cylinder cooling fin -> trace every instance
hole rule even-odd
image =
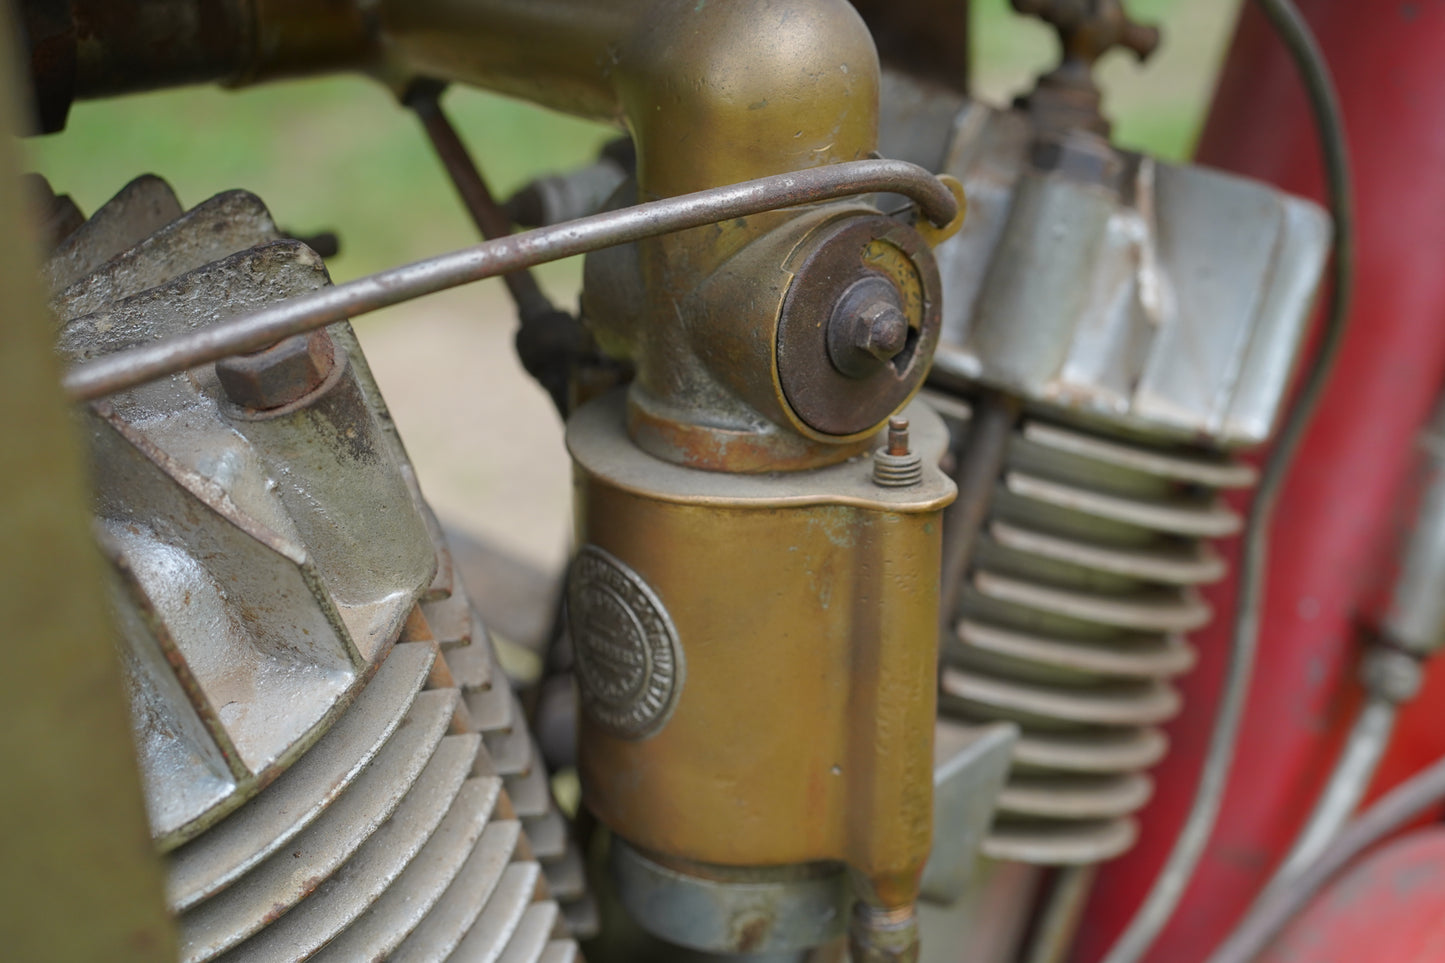
[[[1134,843],[1134,815],[1153,792],[1148,772],[1168,748],[1159,726],[1180,711],[1180,699],[1169,680],[1191,669],[1195,657],[1186,637],[1212,616],[1196,589],[1224,577],[1226,567],[1209,542],[1238,532],[1242,520],[1219,493],[1252,484],[1254,469],[1221,455],[1185,446],[1124,440],[1034,416],[1025,416],[1012,437],[943,647],[940,687],[941,711],[965,723],[1016,722],[1022,730],[984,853],[995,858],[1051,865],[1091,863],[1116,856]]]
[[[943,328],[931,378],[946,411],[977,398],[980,430],[971,442],[960,411],[959,474],[973,485],[949,543],[960,547],[948,587],[959,603],[941,619],[940,710],[966,724],[1014,722],[1021,730],[984,853],[992,858],[1044,865],[1087,865],[1119,856],[1136,840],[1135,816],[1154,790],[1148,772],[1168,751],[1161,727],[1183,708],[1171,681],[1195,664],[1188,638],[1213,618],[1198,589],[1227,574],[1210,542],[1235,535],[1243,523],[1221,494],[1254,484],[1254,470],[1229,455],[1264,444],[1278,419],[1329,248],[1330,217],[1317,205],[1240,177],[1125,151],[1112,143],[1097,111],[1079,113],[1055,96],[1061,77],[1088,78],[1086,63],[1077,70],[1044,76],[1031,96],[1010,110],[961,100],[938,166],[961,181],[970,208],[962,230],[935,250],[944,286]],[[1065,60],[1083,50],[1068,39],[1083,21],[1059,25]],[[923,142],[900,111],[898,141]],[[1084,45],[1113,37],[1118,21]]]
[[[597,927],[579,856],[523,712],[465,591],[350,326],[342,322],[296,352],[280,346],[240,360],[222,377],[210,366],[118,394],[81,412],[95,479],[95,531],[108,560],[150,827],[167,869],[167,903],[177,919],[183,961],[470,960],[559,963],[580,959],[574,938]],[[75,360],[154,340],[330,283],[320,257],[278,231],[261,201],[242,191],[227,192],[185,212],[166,183],[148,175],[133,182],[88,220],[54,232],[46,269],[62,354]]]

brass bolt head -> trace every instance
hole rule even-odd
[[[323,383],[335,365],[335,347],[325,329],[293,336],[256,352],[223,359],[215,364],[217,375],[229,399],[238,405],[252,410],[271,410],[291,404],[313,391]]]

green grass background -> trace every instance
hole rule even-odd
[[[338,77],[230,91],[203,87],[75,105],[64,133],[26,141],[33,168],[47,176],[57,191],[71,194],[88,214],[140,172],[154,172],[168,179],[188,207],[226,188],[245,187],[264,198],[283,228],[302,234],[331,229],[341,236],[342,254],[330,263],[334,279],[341,280],[473,242],[475,236],[413,118],[380,85],[360,77]],[[1206,106],[1217,64],[1237,9],[1237,0],[1130,0],[1134,17],[1163,25],[1166,45],[1142,71],[1125,55],[1113,54],[1101,71],[1119,141],[1170,158],[1187,157]],[[497,193],[502,197],[537,173],[567,169],[589,159],[613,130],[476,91],[455,88],[446,96],[449,110]],[[1005,0],[973,0],[974,90],[985,99],[1002,103],[1057,57],[1054,34],[1040,23],[1013,15]],[[551,267],[554,282],[576,281],[576,264]]]

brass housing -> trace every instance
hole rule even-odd
[[[569,422],[568,444],[575,463],[578,544],[606,553],[647,587],[662,617],[641,615],[641,622],[671,620],[678,655],[644,665],[642,633],[618,628],[623,619],[577,601],[594,576],[579,563],[569,586],[573,638],[583,693],[580,753],[585,799],[599,820],[640,849],[663,857],[731,867],[769,867],[837,860],[854,869],[862,896],[883,907],[907,907],[914,901],[930,844],[940,518],[955,486],[936,466],[947,440],[942,421],[920,404],[909,408],[924,480],[909,488],[874,486],[871,460],[863,458],[803,473],[767,477],[727,475],[662,463],[636,448],[624,433],[624,400],[614,393],[579,410]],[[651,671],[667,674],[672,702],[659,692],[651,724],[623,730],[610,708],[591,708],[615,690],[645,702],[648,686],[617,681]],[[588,669],[594,654],[621,663],[616,671]]]
[[[671,196],[757,177],[870,156],[877,144],[878,63],[868,30],[846,0],[781,3],[772,0],[682,3],[653,0],[544,4],[523,0],[385,0],[378,10],[390,70],[424,73],[511,93],[570,113],[625,122],[637,146],[637,199]],[[763,332],[778,319],[766,288],[747,275],[721,289],[718,274],[735,257],[775,268],[800,240],[788,227],[800,214],[790,211],[747,218],[638,243],[604,295],[588,284],[587,319],[609,350],[633,360],[637,373],[631,392],[634,439],[658,457],[717,470],[760,471],[808,467],[850,456],[897,406],[876,410],[866,430],[835,436],[807,430],[770,374],[771,358],[738,366],[725,359],[734,331]],[[728,308],[722,317],[701,309],[700,301]],[[616,254],[599,258],[612,269],[620,263]],[[772,356],[776,339],[759,342]],[[618,276],[634,290],[618,292]]]

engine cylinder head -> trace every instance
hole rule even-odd
[[[569,930],[583,936],[596,924],[579,853],[550,794],[547,771],[485,631],[453,571],[446,541],[426,505],[353,331],[341,323],[268,351],[140,385],[80,412],[93,464],[95,531],[111,567],[113,607],[152,835],[166,865],[166,906],[176,919],[181,960],[538,959],[574,959]],[[234,190],[184,212],[164,181],[143,176],[59,243],[46,267],[63,355],[89,357],[174,335],[238,310],[311,291],[330,283],[318,256],[281,235],[259,198]]]

